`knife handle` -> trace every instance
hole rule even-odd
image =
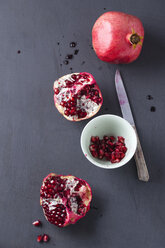
[[[144,156],[140,142],[137,132],[136,128],[134,125],[133,127],[136,133],[137,137],[137,148],[134,156],[136,164],[138,176],[139,180],[146,182],[148,182],[149,178],[149,175],[147,167]]]

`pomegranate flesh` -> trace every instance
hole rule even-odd
[[[89,185],[86,181],[71,175],[64,176],[62,175],[58,175],[51,173],[45,178],[44,178],[40,192],[40,205],[42,206],[44,214],[47,220],[51,223],[59,227],[63,227],[68,225],[73,224],[86,215],[90,208],[90,203],[92,199],[92,193],[91,189]]]
[[[101,139],[97,136],[92,136],[91,139],[91,143],[89,147],[89,149],[93,157],[100,159],[102,159],[104,158],[112,163],[117,163],[121,161],[125,156],[126,151],[127,153],[127,148],[125,145],[125,140],[122,136],[118,136],[117,141],[114,136],[104,136],[103,139]]]
[[[99,58],[104,61],[116,64],[123,63],[129,63],[137,59],[141,51],[144,38],[144,30],[143,26],[141,22],[137,17],[120,12],[106,12],[97,19],[93,27],[92,32],[92,39],[93,47],[98,57]]]
[[[90,74],[86,72],[82,72],[80,73],[69,74],[60,78],[54,82],[54,99],[55,105],[59,112],[67,119],[71,121],[78,121],[89,118],[95,115],[99,110],[102,104],[103,100],[101,92],[93,76]]]

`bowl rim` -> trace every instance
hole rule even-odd
[[[91,163],[98,167],[105,169],[115,169],[121,167],[125,165],[131,160],[135,153],[137,146],[137,136],[135,131],[131,124],[126,120],[122,117],[117,115],[109,114],[104,114],[96,117],[91,120],[86,124],[81,133],[80,142],[81,148],[84,155]],[[131,154],[123,161],[122,160],[118,163],[110,163],[110,166],[104,165],[99,162],[95,161],[92,157],[93,156],[86,156],[86,153],[84,149],[85,149],[83,145],[83,138],[85,131],[92,122],[95,122],[96,119],[102,118],[103,117],[107,117],[111,118],[112,117],[118,119],[119,119],[127,124],[132,131],[133,131],[135,140],[134,148]]]

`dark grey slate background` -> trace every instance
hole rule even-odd
[[[0,0],[0,224],[0,248],[56,247],[61,248],[107,247],[116,248],[164,248],[165,242],[165,196],[164,191],[165,185],[164,142],[165,132],[164,125],[165,119],[164,115],[165,77],[164,61],[165,49],[164,14],[165,2],[160,0],[136,0],[104,0],[100,1],[78,0]],[[54,109],[52,85],[54,80],[70,71],[71,66],[74,72],[87,71],[94,75],[102,91],[104,99],[104,105],[98,114],[109,113],[121,115],[114,85],[114,76],[116,67],[121,70],[131,103],[149,170],[151,179],[147,184],[138,181],[134,160],[130,161],[127,166],[114,170],[106,170],[97,168],[88,162],[81,152],[79,141],[81,132],[87,121],[79,123],[73,123],[66,120]],[[96,19],[103,13],[112,10],[121,11],[136,15],[142,20],[145,28],[145,42],[141,56],[137,61],[129,65],[122,65],[118,66],[107,64],[99,60],[91,48],[91,29]],[[46,222],[39,204],[39,190],[43,178],[50,172],[66,174],[70,173],[87,180],[93,189],[93,207],[86,217],[75,225],[60,229]],[[60,66],[66,54],[74,51],[69,46],[70,41],[76,41],[79,52],[68,66]],[[51,236],[51,241],[47,244],[37,244],[36,235],[46,232]],[[34,228],[31,223],[38,218],[43,221],[43,228]],[[149,93],[155,98],[149,101],[145,98]],[[150,112],[150,106],[156,106],[156,112]],[[20,55],[16,52],[20,50]]]

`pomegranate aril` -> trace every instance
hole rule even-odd
[[[66,86],[69,87],[69,88],[73,86],[74,82],[68,81],[70,80],[65,80]]]
[[[120,162],[120,159],[113,159],[115,160],[111,159],[111,163],[116,163]]]
[[[39,220],[37,220],[32,223],[34,226],[41,226],[41,221]]]
[[[89,148],[93,157],[95,157],[101,159],[105,158],[107,160],[111,161],[112,163],[116,163],[118,162],[125,157],[125,153],[127,150],[124,143],[121,142],[124,142],[124,138],[120,136],[118,138],[116,143],[115,141],[115,137],[113,136],[108,137],[106,134],[101,141],[98,136],[92,136],[91,139],[91,143],[94,143],[90,145]],[[96,138],[97,137],[99,138]]]
[[[109,137],[105,135],[104,134],[103,139],[106,141],[110,140],[109,139]]]
[[[122,160],[125,156],[125,154],[121,152],[120,153],[120,157]]]
[[[65,187],[65,185],[64,184],[60,184],[57,188],[57,191],[63,191]]]
[[[69,116],[70,114],[68,110],[65,110],[64,113],[66,116]]]
[[[94,90],[94,94],[95,96],[99,96],[99,94],[98,90]]]
[[[77,113],[79,118],[83,118],[86,117],[87,114],[85,110],[81,110],[77,111]]]
[[[118,136],[118,142],[123,143],[124,143],[124,139],[125,140],[122,136]]]
[[[80,187],[84,185],[84,187],[86,183],[82,180],[81,179],[74,189],[76,191],[77,191],[81,188]]]
[[[93,157],[98,158],[98,153],[95,151],[91,151],[91,153]]]
[[[66,106],[66,102],[65,101],[61,101],[60,105],[64,107]]]
[[[115,152],[115,158],[120,159],[120,153],[119,152]]]
[[[104,151],[105,150],[101,149],[99,151],[99,156],[104,156]]]
[[[112,142],[116,141],[115,140],[115,137],[114,136],[110,136],[111,143]]]
[[[100,140],[98,136],[92,136],[91,138],[91,142],[94,143],[99,143]]]
[[[109,140],[108,139],[107,144],[111,146],[109,147],[114,147],[114,145],[116,144],[112,143],[113,142]]]
[[[102,99],[103,98],[99,97],[96,99],[96,103],[99,104],[101,103]]]
[[[126,153],[127,149],[124,145],[122,148],[123,153]]]
[[[50,237],[46,234],[43,235],[43,240],[44,242],[48,242],[50,238],[48,238]]]
[[[97,146],[95,144],[91,144],[89,147],[90,151],[96,151],[97,150]]]
[[[111,157],[112,160],[115,160],[115,152],[112,152]]]
[[[71,78],[74,80],[78,79],[77,78],[76,74],[72,74]]]
[[[38,235],[37,240],[37,242],[42,242],[43,240],[43,236],[42,235]]]
[[[55,88],[54,90],[55,94],[59,94],[59,92],[60,92],[58,88]]]

